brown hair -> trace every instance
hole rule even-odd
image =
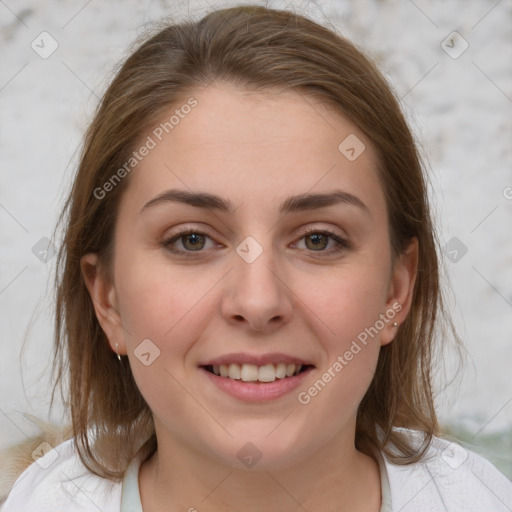
[[[118,362],[99,324],[80,269],[80,258],[87,253],[98,253],[100,262],[108,276],[112,255],[112,241],[119,200],[130,179],[125,178],[100,200],[94,194],[129,158],[138,141],[170,107],[177,104],[190,90],[220,81],[256,90],[290,89],[316,97],[351,120],[369,137],[379,158],[379,176],[387,202],[393,258],[403,252],[413,236],[419,240],[418,270],[411,310],[393,342],[382,347],[373,380],[359,407],[356,428],[356,447],[368,454],[379,448],[395,463],[406,464],[420,460],[439,429],[434,406],[432,374],[436,328],[444,318],[455,333],[442,301],[437,245],[427,198],[426,179],[415,142],[392,90],[376,67],[364,53],[335,32],[295,13],[254,6],[244,6],[213,11],[197,22],[169,25],[143,42],[122,65],[100,102],[85,139],[77,174],[58,223],[65,221],[64,241],[58,254],[56,283],[55,350],[54,367],[55,389],[67,378],[64,402],[70,411],[78,452],[84,464],[94,473],[114,480],[121,478],[130,460],[138,453],[146,460],[157,448],[152,413],[136,386],[127,357]],[[402,432],[396,426],[425,432],[425,442],[419,451]]]

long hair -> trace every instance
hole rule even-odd
[[[413,137],[401,111],[397,97],[370,58],[339,34],[295,13],[256,6],[241,6],[211,12],[198,21],[170,24],[145,39],[121,65],[98,106],[85,138],[75,179],[58,222],[64,224],[64,238],[57,258],[54,375],[52,402],[59,383],[65,406],[69,408],[80,460],[94,473],[114,480],[119,479],[134,456],[150,457],[158,447],[151,412],[136,385],[127,358],[118,362],[98,321],[80,269],[80,258],[87,253],[98,253],[101,267],[110,275],[114,226],[121,196],[131,180],[128,175],[100,199],[96,193],[127,161],[145,133],[172,107],[180,104],[191,90],[218,81],[257,91],[292,90],[315,97],[348,118],[366,134],[378,154],[378,176],[386,198],[393,259],[401,254],[413,236],[419,240],[418,272],[410,311],[392,343],[381,348],[375,375],[359,407],[356,425],[356,447],[366,453],[379,448],[395,463],[408,464],[420,460],[439,429],[434,406],[433,370],[436,352],[437,327],[447,325],[456,333],[444,307],[440,283],[438,244],[429,209],[426,174]],[[418,450],[397,426],[425,433],[422,449]]]

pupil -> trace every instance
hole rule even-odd
[[[318,234],[313,234],[309,236],[310,241],[312,241],[313,245],[317,247],[322,244],[322,238],[326,236],[318,232]]]
[[[191,241],[191,245],[196,245],[199,241],[200,235],[196,234],[190,234],[186,236],[187,240],[187,241]]]

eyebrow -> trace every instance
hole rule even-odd
[[[315,194],[309,193],[301,194],[289,197],[281,204],[279,210],[280,214],[291,213],[318,209],[338,204],[344,204],[358,207],[370,215],[370,211],[364,202],[356,196],[347,192],[340,190],[336,190],[330,193],[319,193]],[[160,194],[144,204],[140,212],[140,215],[149,208],[154,206],[171,202],[177,202],[204,209],[210,211],[217,211],[228,214],[232,214],[235,208],[232,202],[219,196],[213,194],[202,192],[190,192],[185,190],[175,189],[170,189]]]

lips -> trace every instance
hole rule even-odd
[[[213,371],[213,366],[203,366],[199,368],[202,379],[205,378],[207,382],[211,383],[213,387],[241,402],[252,403],[262,403],[279,399],[286,396],[293,397],[293,391],[303,384],[315,367],[311,365],[306,365],[301,368],[300,372],[289,377],[277,378],[273,381],[244,381],[241,379],[234,379],[217,375]]]

